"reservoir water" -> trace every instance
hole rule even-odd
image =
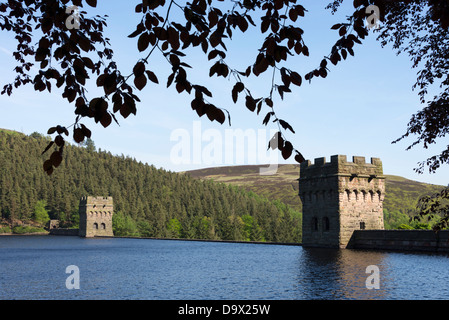
[[[364,299],[449,299],[449,260],[446,254],[382,252],[351,250],[309,249],[298,246],[158,240],[140,239],[101,238],[89,239],[74,237],[35,236],[2,236],[0,240],[0,300],[19,299],[81,299],[210,300],[247,300]],[[374,266],[378,268],[379,289],[368,289],[367,284],[375,273],[367,273],[367,266]],[[66,282],[78,275],[79,289],[68,289]],[[70,272],[69,266],[76,266],[79,273]]]

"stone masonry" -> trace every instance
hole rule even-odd
[[[80,218],[79,227],[79,236],[83,237],[106,236],[113,236],[112,224],[113,206],[113,197],[94,197],[88,196],[81,198],[79,206],[79,214]]]
[[[303,246],[346,248],[354,230],[361,230],[384,229],[383,214],[383,203],[385,192],[385,179],[383,175],[382,162],[377,158],[371,158],[371,163],[366,163],[364,157],[353,157],[353,162],[348,162],[345,155],[334,155],[328,163],[325,158],[316,158],[313,164],[308,160],[300,164],[299,194],[303,207],[303,228],[302,232]]]

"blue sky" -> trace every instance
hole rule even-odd
[[[379,157],[383,161],[384,173],[396,175],[423,182],[448,185],[449,166],[441,168],[434,174],[417,175],[413,169],[422,161],[442,150],[446,145],[440,144],[425,150],[420,145],[407,152],[406,147],[414,141],[413,137],[396,144],[390,143],[403,134],[412,114],[422,109],[417,93],[412,91],[417,71],[405,55],[397,56],[391,47],[381,48],[372,32],[364,44],[355,46],[355,57],[351,57],[335,66],[329,64],[330,72],[326,79],[316,78],[310,84],[304,80],[302,87],[294,87],[293,93],[286,94],[284,100],[276,99],[275,106],[278,116],[291,124],[297,134],[287,134],[288,139],[302,152],[306,159],[342,154],[351,156]],[[236,160],[230,163],[225,161],[229,141],[225,141],[226,133],[253,132],[260,141],[266,136],[265,145],[254,148],[254,140],[241,147],[236,141],[231,148],[239,148],[260,154],[264,151],[271,131],[278,127],[272,123],[266,128],[261,122],[268,111],[266,105],[259,116],[246,109],[243,97],[234,105],[230,94],[234,81],[207,77],[212,62],[205,62],[199,51],[191,50],[185,61],[195,68],[188,76],[194,82],[208,86],[215,96],[209,101],[231,112],[232,126],[212,123],[205,117],[201,118],[190,108],[191,97],[185,93],[179,95],[173,87],[167,89],[165,85],[170,67],[159,55],[153,56],[147,68],[155,72],[161,84],[148,86],[137,94],[142,101],[138,107],[137,115],[124,119],[118,116],[120,127],[114,123],[106,129],[88,119],[84,122],[93,132],[93,139],[97,147],[118,155],[123,154],[171,171],[180,171],[217,165],[242,164]],[[61,98],[61,92],[54,89],[52,94],[35,92],[31,85],[14,90],[12,97],[0,96],[0,127],[19,131],[28,134],[35,131],[43,133],[56,124],[69,125],[74,121],[73,106]],[[343,21],[350,13],[352,0],[335,15],[324,9],[328,1],[307,0],[300,3],[308,10],[305,17],[297,20],[298,25],[305,31],[304,38],[309,48],[310,57],[294,57],[285,67],[300,71],[302,75],[316,67],[338,38],[337,32],[329,29],[334,24]],[[111,39],[116,61],[125,74],[130,73],[134,64],[145,55],[138,52],[135,39],[127,38],[140,20],[140,16],[134,12],[136,1],[100,0],[98,9],[88,10],[89,14],[109,15],[106,35]],[[262,37],[249,29],[244,36],[235,31],[233,41],[229,43],[226,62],[243,70],[254,62]],[[13,81],[15,61],[10,54],[16,48],[13,35],[0,31],[0,86]],[[247,83],[254,96],[266,96],[271,86],[270,74],[259,78],[252,77]],[[190,157],[181,164],[173,159],[173,150],[186,140],[176,140],[176,133],[188,134]],[[224,151],[215,164],[204,157],[194,158],[196,151],[208,152],[211,148],[217,151],[220,146]],[[245,153],[244,163],[264,164],[268,158]],[[88,88],[90,98],[101,94],[92,78]],[[292,159],[284,162],[278,153],[279,163],[291,163]]]

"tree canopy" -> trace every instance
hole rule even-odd
[[[424,148],[446,137],[449,131],[449,77],[447,60],[449,56],[449,2],[433,0],[354,0],[352,13],[347,20],[329,27],[338,33],[338,40],[331,47],[329,54],[312,70],[302,75],[287,63],[292,56],[310,55],[303,36],[305,32],[300,26],[307,9],[295,0],[237,0],[230,2],[206,0],[193,0],[189,2],[170,0],[142,0],[134,9],[141,19],[137,26],[130,26],[130,37],[136,39],[136,48],[143,55],[134,65],[133,70],[120,70],[114,60],[114,52],[104,34],[108,18],[100,16],[89,17],[86,11],[76,11],[85,7],[96,7],[97,0],[24,0],[10,0],[0,3],[0,28],[13,33],[18,44],[15,53],[17,78],[3,87],[2,94],[12,95],[14,88],[31,83],[36,91],[51,91],[54,85],[62,90],[62,97],[74,106],[76,120],[70,125],[54,125],[47,133],[55,136],[44,151],[55,149],[44,163],[44,170],[50,175],[62,162],[65,140],[70,134],[78,144],[91,136],[91,131],[83,123],[83,119],[92,118],[106,128],[120,115],[125,118],[136,113],[140,101],[137,94],[151,82],[175,86],[178,93],[187,92],[191,97],[191,108],[201,117],[206,115],[208,119],[222,124],[231,118],[227,110],[210,102],[214,94],[207,87],[207,79],[200,83],[193,83],[189,77],[191,66],[186,63],[187,48],[200,47],[205,60],[214,62],[209,71],[209,77],[232,79],[235,83],[230,93],[235,104],[240,101],[251,111],[260,114],[263,108],[268,108],[262,122],[266,125],[271,121],[276,122],[280,130],[269,142],[269,148],[279,149],[285,159],[293,157],[300,163],[304,158],[289,140],[287,134],[295,134],[294,128],[276,114],[273,97],[276,93],[282,98],[305,80],[311,81],[316,77],[326,78],[331,65],[336,65],[353,55],[356,49],[355,44],[362,44],[372,26],[373,19],[380,22],[377,32],[379,42],[384,46],[391,43],[396,52],[409,54],[413,67],[419,69],[415,86],[424,108],[412,116],[405,133],[394,142],[413,136],[417,136],[408,149],[422,143]],[[238,32],[259,32],[265,36],[256,55],[246,69],[238,70],[227,63],[227,45]],[[255,96],[245,81],[250,77],[257,77],[265,73],[272,75],[271,90],[262,96]],[[449,145],[439,153],[421,162],[415,170],[435,172],[441,165],[449,163]],[[167,79],[159,79],[157,70],[151,67],[150,60],[157,52],[163,55],[171,72]],[[90,80],[105,91],[102,97],[89,96],[86,87]],[[344,0],[333,0],[327,8],[335,12]],[[181,10],[183,15],[175,19],[171,15],[174,10]]]
[[[392,42],[395,50],[409,54],[415,67],[420,67],[416,84],[422,103],[426,103],[426,96],[430,86],[439,80],[441,89],[423,110],[413,116],[404,135],[396,141],[414,134],[420,136],[409,148],[423,142],[425,148],[448,133],[449,125],[447,106],[449,77],[447,72],[449,11],[449,4],[445,1],[428,0],[424,1],[354,0],[354,12],[343,22],[330,27],[338,32],[339,38],[318,67],[303,75],[288,66],[288,58],[297,55],[309,56],[308,48],[303,38],[304,30],[300,28],[300,19],[308,10],[294,0],[241,0],[222,6],[223,1],[199,0],[183,3],[173,0],[142,0],[135,8],[136,14],[141,16],[141,20],[136,27],[130,26],[130,37],[136,39],[137,50],[142,53],[142,58],[136,61],[133,70],[119,70],[114,60],[114,52],[104,34],[108,17],[88,17],[86,11],[76,11],[84,6],[97,7],[97,0],[62,0],[27,1],[10,0],[0,4],[0,28],[15,34],[18,48],[14,53],[17,76],[13,83],[3,86],[2,94],[11,95],[14,88],[31,83],[36,91],[51,91],[53,85],[63,89],[62,97],[75,106],[75,121],[70,125],[56,125],[47,132],[56,136],[46,150],[57,149],[44,164],[44,170],[49,174],[61,164],[64,144],[70,128],[73,139],[79,143],[91,137],[91,131],[81,122],[87,117],[107,128],[115,120],[118,113],[125,118],[137,112],[139,98],[135,93],[144,89],[149,82],[160,83],[156,70],[150,70],[150,59],[157,51],[165,57],[172,72],[164,82],[169,87],[173,85],[179,93],[186,92],[192,96],[191,107],[201,118],[204,114],[211,120],[223,124],[230,115],[227,110],[208,101],[214,95],[205,84],[190,82],[189,77],[190,66],[183,60],[189,47],[200,47],[205,59],[214,62],[209,71],[209,77],[232,78],[235,83],[230,93],[234,102],[243,100],[246,108],[259,114],[264,106],[269,107],[262,123],[277,122],[280,131],[269,141],[269,147],[280,150],[286,160],[293,155],[299,163],[305,159],[289,140],[284,132],[295,132],[286,120],[279,118],[274,108],[273,95],[278,93],[281,98],[305,80],[311,81],[314,77],[327,77],[330,63],[334,65],[354,54],[354,45],[363,42],[373,21],[366,22],[367,18],[380,20],[378,39],[383,45]],[[257,55],[245,70],[237,70],[226,62],[227,45],[235,32],[259,32],[265,36]],[[252,76],[257,77],[264,73],[272,73],[272,86],[265,96],[254,96],[244,80]],[[422,172],[426,164],[432,173],[442,164],[449,162],[449,146],[440,153],[422,162],[416,170]],[[89,79],[105,90],[102,97],[89,97],[86,88]],[[335,0],[327,6],[334,12],[338,9],[343,0]],[[182,10],[183,16],[178,20],[171,18],[172,10]]]

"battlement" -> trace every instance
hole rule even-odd
[[[359,175],[379,178],[383,178],[382,161],[378,158],[371,158],[371,163],[366,163],[365,157],[359,156],[353,156],[352,162],[347,162],[347,155],[333,155],[330,162],[327,162],[325,157],[315,158],[313,164],[309,159],[300,164],[300,178],[304,178],[321,177],[329,175],[342,175],[359,176]]]
[[[95,201],[112,201],[113,198],[109,196],[107,197],[98,197],[88,196],[84,196],[79,200],[88,202]]]
[[[87,196],[83,196],[80,200],[80,206],[113,206],[113,197],[97,197]]]

